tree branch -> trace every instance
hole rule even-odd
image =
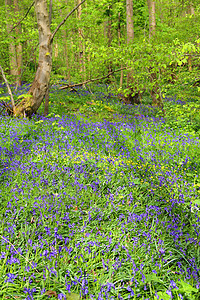
[[[79,6],[83,4],[86,0],[82,0],[82,2],[80,3],[75,7],[73,9],[63,20],[57,27],[53,33],[52,33],[50,41],[52,43],[55,36],[55,35],[60,28],[66,21],[71,15],[72,14],[77,10]]]
[[[122,70],[127,69],[127,67],[122,67],[122,68],[115,70],[107,74],[106,76],[100,77],[93,79],[89,79],[84,82],[76,84],[70,85],[69,84],[65,86],[59,88],[59,89],[63,89],[72,88],[86,84],[90,82],[92,82],[100,80],[107,78],[114,73],[118,72]]]
[[[15,106],[14,99],[12,93],[12,92],[9,85],[4,73],[3,69],[0,64],[0,69],[4,80],[8,90],[9,96],[10,94],[11,102],[14,115],[15,113],[15,109],[16,111]]]
[[[34,0],[28,9],[26,13],[22,19],[9,31],[9,35],[17,26],[19,26],[20,23],[25,19],[33,5],[34,5],[35,1]]]

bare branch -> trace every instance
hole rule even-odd
[[[79,6],[83,4],[86,0],[82,0],[82,2],[80,3],[75,7],[73,9],[63,20],[57,27],[53,33],[52,33],[51,37],[50,42],[53,42],[53,40],[55,36],[55,35],[60,28],[73,13],[77,10]]]
[[[127,67],[123,67],[121,68],[108,73],[106,76],[100,77],[93,79],[86,80],[85,82],[80,83],[71,85],[67,85],[59,88],[59,89],[63,89],[72,88],[86,84],[90,82],[92,82],[108,78],[108,77],[114,73],[118,72],[122,70],[127,69]]]
[[[4,80],[8,90],[9,96],[10,94],[11,102],[14,115],[15,113],[15,109],[16,111],[15,106],[14,99],[12,93],[12,92],[9,85],[4,73],[3,69],[0,64],[0,69]]]
[[[22,19],[9,31],[9,35],[17,26],[19,26],[20,23],[25,19],[33,5],[34,5],[35,1],[34,0],[28,9],[26,13]]]

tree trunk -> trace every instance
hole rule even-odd
[[[16,44],[15,50],[16,54],[17,70],[16,87],[21,86],[21,78],[22,60],[22,45],[21,43],[17,41],[17,45]],[[17,40],[18,40],[22,33],[21,28],[21,24],[18,24],[18,25],[15,29],[17,37]],[[14,10],[16,14],[20,11],[19,10],[18,0],[14,0]]]
[[[158,85],[157,78],[157,73],[151,71],[151,68],[149,68],[150,82],[152,83],[152,87],[150,92],[152,99],[153,105],[162,107],[163,106],[161,94],[160,96],[160,89]],[[156,20],[155,15],[156,17],[155,5],[155,1],[151,0],[147,0],[148,4],[149,14],[149,38],[151,39],[156,33]]]
[[[125,103],[138,104],[140,103],[140,93],[137,88],[137,83],[133,77],[133,70],[132,70],[128,72],[127,77],[127,87],[129,90],[128,96],[124,97],[124,101]],[[130,44],[134,39],[134,32],[133,13],[133,0],[126,0],[126,7],[127,27],[127,44]]]
[[[63,20],[57,27],[51,35],[49,20],[49,14],[47,8],[47,0],[35,0],[35,9],[37,20],[39,36],[39,60],[37,69],[35,77],[30,89],[26,95],[22,100],[16,107],[16,113],[13,112],[14,116],[30,116],[35,113],[36,113],[42,102],[45,96],[49,86],[51,69],[52,69],[52,43],[55,36],[59,29],[79,6],[74,7],[72,10]],[[87,0],[82,0],[81,4]]]
[[[147,0],[148,4],[149,14],[149,38],[150,38],[155,35],[156,31],[156,21],[155,6],[155,1],[151,0]]]
[[[15,80],[18,74],[17,58],[16,55],[15,40],[13,34],[13,32],[10,33],[10,32],[12,29],[12,25],[11,21],[12,13],[14,16],[14,10],[12,10],[13,2],[12,0],[5,0],[5,4],[7,12],[8,17],[7,30],[8,33],[10,38],[9,47],[9,52],[10,70],[10,74],[14,76]]]
[[[46,91],[45,97],[44,112],[44,116],[47,116],[49,112],[49,96],[50,88],[50,84],[49,82],[48,87]],[[52,0],[50,0],[49,5],[49,26],[51,26],[52,18]]]
[[[49,23],[49,16],[47,8],[47,0],[35,0],[35,8],[38,26],[39,36],[39,61],[35,77],[31,87],[27,94],[24,98],[17,106],[15,116],[30,116],[37,111],[40,106],[49,86],[50,76],[52,65],[52,52],[51,33]]]
[[[78,28],[79,38],[79,57],[80,71],[81,77],[84,82],[86,79],[86,75],[85,58],[85,49],[83,39],[83,31],[81,27]],[[81,20],[82,9],[81,5],[80,5],[77,11],[77,14],[78,20]],[[77,3],[80,4],[81,2],[81,0],[78,0]]]
[[[118,45],[121,46],[121,25],[120,27],[121,15],[119,11],[118,16]],[[123,70],[121,70],[120,79],[120,83],[119,85],[121,89],[123,85]],[[122,69],[122,65],[121,63],[121,67]]]
[[[126,0],[126,6],[127,22],[127,44],[128,44],[134,40],[134,33],[133,16],[133,0]]]
[[[66,65],[67,71],[64,71],[64,72],[65,77],[68,81],[70,85],[70,80],[71,78],[70,73],[70,69],[69,54],[68,46],[67,41],[67,36],[65,28],[63,32],[64,48],[64,54]]]
[[[190,73],[192,70],[192,57],[189,53],[188,58],[188,69]]]
[[[152,99],[152,104],[155,106],[163,107],[162,98],[160,94],[160,90],[158,85],[157,82],[157,76],[155,72],[151,72],[153,73],[150,73],[150,81],[152,84],[153,85],[152,88],[150,92]]]
[[[127,23],[127,44],[130,44],[134,39],[134,32],[133,15],[133,0],[126,0],[126,5]],[[132,71],[127,73],[127,87],[131,84],[132,80]]]
[[[194,6],[191,4],[190,5],[190,14],[193,15],[195,14]]]
[[[111,47],[112,39],[112,17],[111,12],[112,8],[111,4],[108,9],[109,9],[109,13],[107,27],[107,33],[108,47]],[[108,63],[108,74],[112,73],[112,63],[110,60]],[[109,83],[113,82],[112,81],[112,76],[109,76],[108,79]]]

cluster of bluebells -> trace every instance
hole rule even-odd
[[[165,127],[165,120],[145,113],[135,116],[124,116],[121,121],[90,122],[74,116],[36,116],[31,120],[12,120],[8,117],[0,117],[1,132],[0,137],[0,199],[4,206],[1,215],[1,224],[2,228],[0,262],[4,273],[2,284],[20,289],[24,281],[24,287],[22,291],[27,299],[36,299],[56,286],[58,299],[66,299],[68,293],[77,293],[84,299],[132,299],[136,297],[151,299],[153,285],[156,299],[160,299],[159,290],[172,298],[174,289],[178,291],[182,279],[198,289],[200,268],[198,258],[200,229],[198,207],[193,203],[199,196],[199,190],[195,183],[198,178],[198,166],[194,158],[189,154],[199,148],[199,139],[188,134],[179,133]],[[141,113],[146,109],[140,106]]]

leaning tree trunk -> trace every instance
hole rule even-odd
[[[49,85],[51,69],[52,67],[52,50],[51,33],[49,23],[49,16],[47,8],[47,0],[35,0],[35,8],[37,20],[39,36],[39,59],[38,66],[34,80],[30,89],[27,94],[24,98],[16,107],[15,116],[30,116],[36,112],[40,106],[43,100]]]
[[[47,8],[47,0],[35,0],[35,9],[37,20],[39,36],[39,60],[37,69],[35,77],[30,89],[27,94],[22,100],[16,107],[15,114],[13,111],[13,116],[30,116],[36,113],[42,102],[46,94],[49,85],[51,69],[52,69],[52,43],[54,38],[56,34],[60,28],[77,8],[87,0],[84,0],[75,7],[71,11],[56,28],[52,34],[50,30],[48,9]]]

